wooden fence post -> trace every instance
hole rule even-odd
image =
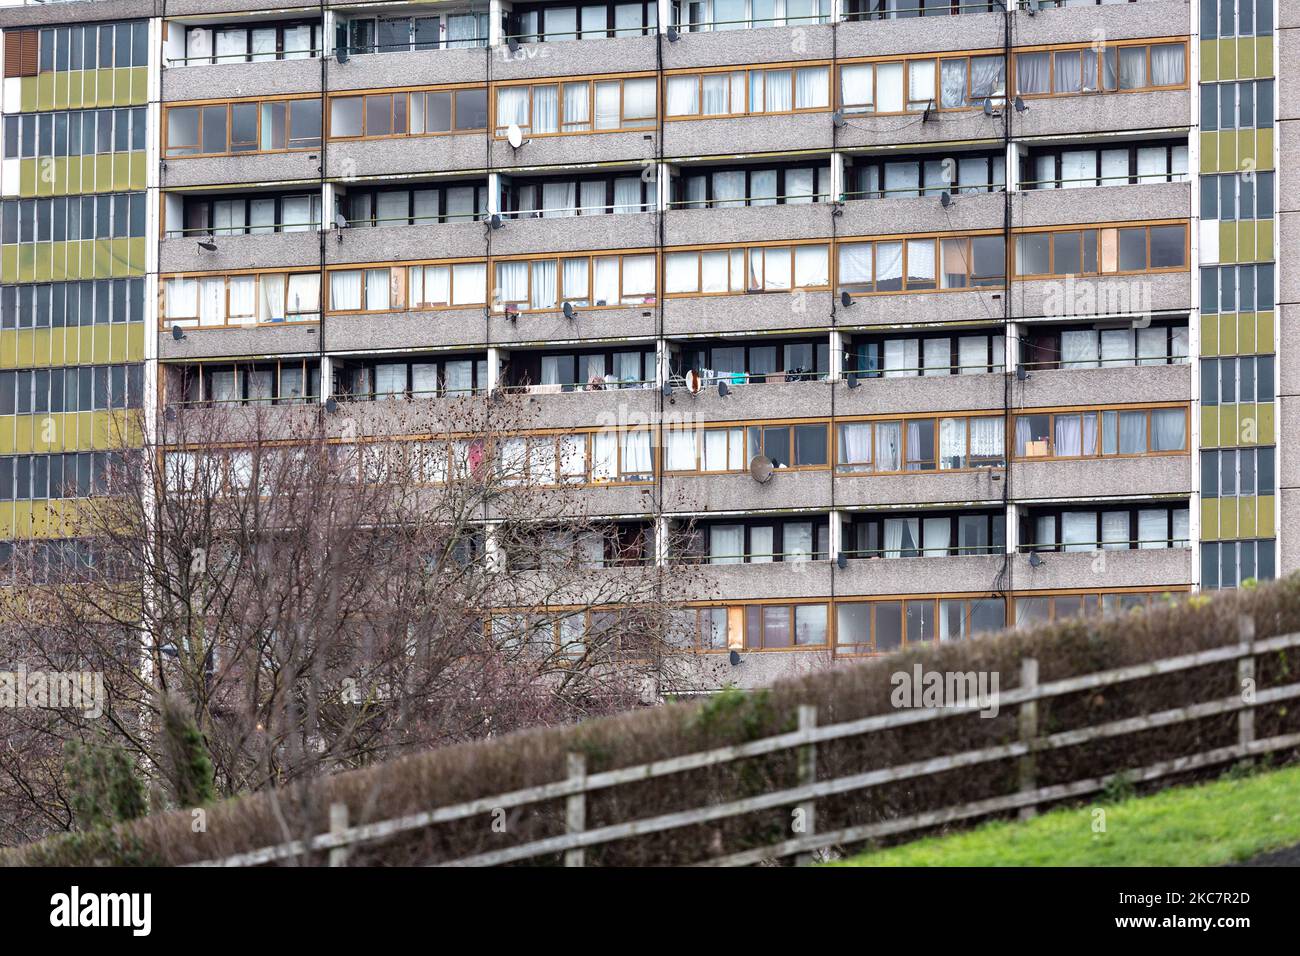
[[[816,783],[816,743],[809,743],[800,748],[798,756],[798,782],[800,786]],[[802,837],[812,836],[816,830],[816,807],[814,798],[799,803],[796,810],[802,818],[803,828]],[[817,726],[817,709],[815,705],[799,705],[798,710],[798,727],[800,731],[811,730]],[[813,853],[796,854],[796,866],[810,865],[813,861]]]
[[[1038,700],[1028,700],[1021,704],[1018,713],[1019,741],[1031,745],[1038,735]],[[1031,792],[1037,789],[1035,759],[1034,754],[1030,753],[1021,757],[1018,762],[1019,792]],[[1028,657],[1021,660],[1020,689],[1033,689],[1038,687],[1039,670],[1037,658]],[[1020,808],[1018,818],[1025,821],[1036,816],[1036,806],[1028,805]]]
[[[329,812],[330,835],[340,835],[348,829],[348,809],[346,804],[342,802],[337,802],[330,805]],[[346,867],[350,851],[350,846],[339,846],[329,849],[328,862],[329,867]]]
[[[571,834],[585,831],[586,805],[585,790],[580,790],[566,798],[566,833]],[[585,787],[586,777],[586,754],[574,752],[567,755],[568,780]],[[585,849],[580,847],[565,851],[564,862],[565,867],[583,867],[585,863]]]
[[[1238,711],[1238,743],[1242,750],[1242,756],[1246,757],[1246,747],[1255,740],[1255,713],[1253,705],[1256,675],[1256,659],[1253,653],[1253,646],[1255,638],[1255,623],[1253,617],[1242,615],[1238,617],[1238,631],[1239,641],[1247,655],[1238,659],[1237,674],[1237,693],[1243,694],[1243,702],[1252,704]],[[1246,682],[1250,683],[1250,697],[1246,697]]]

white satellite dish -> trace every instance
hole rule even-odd
[[[687,390],[693,395],[698,394],[702,387],[702,381],[700,376],[696,370],[692,369],[687,371],[685,378]]]
[[[751,461],[749,465],[749,472],[752,478],[758,483],[763,484],[771,479],[774,469],[774,465],[770,458],[763,455],[756,455]]]
[[[523,138],[521,129],[517,124],[512,123],[508,126],[507,133],[507,140],[512,148],[517,149],[521,147],[523,143]]]

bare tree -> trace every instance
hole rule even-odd
[[[11,584],[0,596],[0,671],[12,660],[33,671],[101,673],[108,700],[98,719],[58,706],[0,710],[0,843],[10,844],[76,825],[61,759],[66,743],[97,738],[125,751],[153,790],[155,803],[174,804],[159,736],[163,698],[186,701],[209,751],[218,796],[285,785],[313,775],[362,766],[417,749],[588,717],[654,701],[666,685],[679,690],[691,680],[673,646],[684,569],[660,566],[652,522],[614,522],[587,514],[590,491],[554,481],[556,467],[543,444],[520,446],[517,435],[538,425],[525,399],[497,396],[344,406],[169,410],[159,440],[113,456],[104,494],[82,503],[67,539],[15,548],[10,561]]]

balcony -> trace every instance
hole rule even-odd
[[[518,37],[518,48],[513,51],[504,45],[493,50],[492,79],[496,81],[527,79],[561,78],[585,75],[656,70],[656,40],[652,30],[651,35],[627,37],[599,37],[592,39],[530,42],[528,37]]]
[[[1011,586],[1018,592],[1028,590],[1139,587],[1170,585],[1187,585],[1194,581],[1191,548],[1168,548],[1039,554],[1040,565],[1031,566],[1029,554],[1017,554],[1012,557]]]
[[[270,95],[287,92],[302,93],[319,91],[321,87],[321,63],[319,57],[251,62],[222,62],[189,65],[183,62],[165,66],[161,73],[161,94],[163,102],[178,102],[215,99],[231,99],[246,96]],[[331,64],[330,86],[337,86],[338,76]]]
[[[305,231],[242,235],[212,235],[208,232],[163,238],[159,245],[159,271],[163,273],[278,268],[288,263],[304,265],[318,263],[320,255],[320,236],[315,228]],[[210,242],[216,246],[215,251],[199,248],[199,241]]]
[[[1120,397],[1126,402],[1147,403],[1186,401],[1193,396],[1193,381],[1191,364],[1185,363],[1169,365],[1107,368],[1084,368],[1032,371],[1026,381],[1016,384],[1015,408],[1086,406]]]
[[[1017,192],[1014,197],[1013,220],[1016,227],[1050,226],[1063,223],[1146,221],[1191,217],[1191,184],[1187,182],[1172,182],[1099,186],[1071,189],[1028,189]]]
[[[822,238],[830,236],[833,205],[824,202],[812,203],[733,207],[704,209],[672,208],[665,214],[665,246],[731,242],[737,243]],[[842,225],[838,232],[845,234]]]
[[[1012,465],[1013,478],[1012,491],[1016,501],[1085,499],[1099,497],[1130,497],[1148,495],[1186,495],[1192,492],[1192,458],[1188,453],[1124,458],[1103,458],[1083,460],[1035,461],[1017,460]]]

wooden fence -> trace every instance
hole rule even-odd
[[[798,864],[812,861],[817,851],[1011,811],[1030,817],[1038,805],[1098,793],[1119,777],[1138,784],[1258,755],[1300,747],[1300,732],[1256,739],[1253,708],[1300,698],[1300,682],[1253,691],[1257,656],[1300,646],[1300,633],[1255,641],[1253,620],[1241,618],[1239,642],[1199,652],[1039,684],[1037,660],[1023,659],[1020,686],[997,696],[998,707],[1019,707],[1017,741],[824,780],[816,779],[817,744],[932,721],[946,720],[980,710],[979,702],[939,709],[909,709],[819,727],[815,707],[800,706],[796,731],[640,765],[588,774],[583,753],[569,753],[565,779],[384,821],[349,826],[346,804],[331,805],[329,832],[196,865],[204,866],[256,866],[327,851],[330,866],[345,866],[352,846],[457,820],[564,798],[566,833],[435,864],[446,866],[491,866],[563,854],[565,866],[583,866],[587,847],[788,806],[796,811],[798,835],[767,845],[705,859],[699,865],[721,866],[750,865],[793,856]],[[783,751],[795,751],[799,778],[793,787],[720,803],[587,829],[586,796],[596,791]],[[1009,794],[877,822],[818,832],[815,824],[818,799],[1006,759],[1017,759],[1018,791]],[[1231,695],[1090,726],[1045,734],[1039,728],[1038,703],[1052,698],[1236,660],[1239,691]],[[1036,754],[1234,712],[1237,716],[1237,744],[1193,753],[1107,775],[1041,787],[1036,780]]]

